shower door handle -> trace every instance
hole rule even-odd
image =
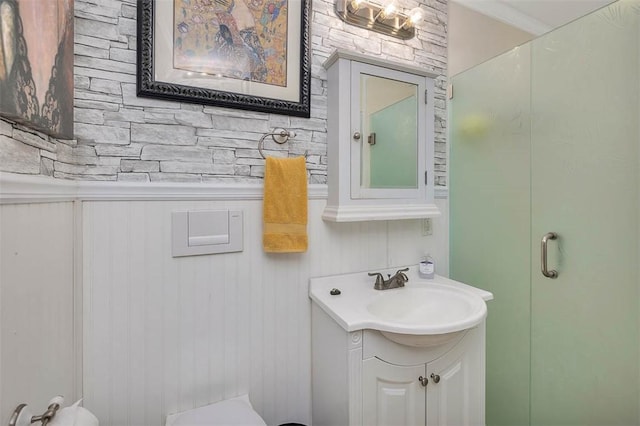
[[[555,279],[558,275],[558,271],[554,270],[549,271],[547,264],[547,245],[549,240],[556,240],[558,236],[556,232],[550,232],[545,234],[542,238],[541,243],[541,271],[544,276],[548,278]]]

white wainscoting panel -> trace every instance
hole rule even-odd
[[[74,402],[80,392],[75,387],[80,360],[75,358],[74,323],[74,267],[73,263],[74,213],[73,202],[10,204],[0,205],[0,424],[6,425],[13,410],[19,403],[27,403],[39,414],[46,409],[48,402],[54,395],[63,394],[68,402]]]
[[[448,262],[449,254],[449,234],[448,225],[449,221],[448,198],[436,198],[435,203],[442,215],[432,218],[432,235],[428,236],[423,235],[422,219],[389,221],[389,266],[417,263],[424,254],[429,254],[434,258],[437,275],[449,276],[449,266]]]
[[[311,425],[310,366],[310,303],[308,295],[308,277],[368,270],[417,262],[415,255],[423,252],[425,244],[437,259],[446,258],[447,248],[440,253],[433,242],[441,230],[436,227],[433,237],[421,237],[416,231],[417,221],[407,221],[406,225],[381,221],[353,223],[327,223],[320,219],[326,200],[312,198],[309,202],[309,250],[302,254],[264,254],[261,245],[261,200],[201,201],[84,201],[83,206],[84,387],[85,406],[97,415],[102,426],[162,426],[166,415],[247,393],[256,409],[271,426],[291,421]],[[222,208],[244,210],[244,252],[179,258],[171,258],[171,211]]]

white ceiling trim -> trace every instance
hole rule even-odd
[[[523,13],[499,0],[451,0],[463,6],[490,17],[528,32],[537,36],[548,32],[553,29],[546,24],[530,16]]]

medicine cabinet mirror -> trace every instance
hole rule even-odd
[[[430,217],[440,214],[433,201],[433,133],[434,113],[433,102],[434,74],[417,68],[387,62],[346,51],[338,50],[325,63],[328,73],[328,171],[329,199],[323,215],[324,220],[335,221],[381,220]]]

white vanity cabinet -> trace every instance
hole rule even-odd
[[[485,320],[473,328],[466,330],[447,342],[432,347],[411,347],[392,342],[386,338],[378,331],[369,329],[347,332],[313,302],[312,307],[312,364],[313,426],[398,426],[485,425]]]
[[[328,200],[322,218],[329,221],[357,221],[423,218],[440,215],[434,201],[434,79],[438,75],[423,69],[390,62],[338,49],[324,64],[328,80]]]

